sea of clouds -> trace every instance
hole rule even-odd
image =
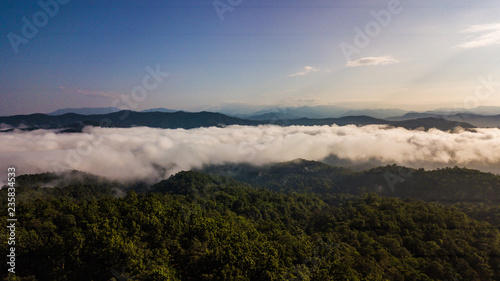
[[[473,131],[460,130],[452,132],[445,132],[433,129],[425,131],[375,125],[359,127],[355,126],[293,126],[285,127],[270,125],[263,126],[230,126],[221,128],[171,129],[159,129],[142,127],[132,128],[110,128],[88,127],[81,133],[58,133],[52,130],[14,131],[0,134],[0,172],[0,179],[5,183],[8,167],[16,167],[17,174],[23,174],[74,169],[124,181],[135,180],[145,180],[149,182],[156,182],[182,170],[188,170],[210,164],[249,163],[260,165],[293,160],[299,158],[323,161],[350,166],[397,164],[410,167],[430,169],[449,166],[463,166],[500,174],[500,129],[492,128],[484,128]]]

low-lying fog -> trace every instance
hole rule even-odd
[[[302,158],[310,160],[329,160],[331,164],[375,166],[395,163],[401,165],[418,168],[422,167],[428,169],[450,166],[468,167],[500,174],[500,129],[478,129],[474,132],[466,131],[445,132],[437,130],[420,131],[376,125],[360,127],[352,126],[296,126],[284,127],[268,125],[255,127],[245,126],[229,126],[224,128],[170,129],[159,129],[140,127],[127,129],[90,127],[85,128],[84,133],[59,134],[48,130],[40,130],[28,132],[16,131],[0,134],[0,179],[5,182],[8,167],[15,166],[18,174],[75,169],[115,179],[157,181],[179,171],[200,168],[205,164],[242,163],[266,164]]]

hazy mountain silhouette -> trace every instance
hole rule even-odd
[[[172,113],[170,112],[176,112],[180,110],[174,110],[161,107],[159,108],[153,108],[140,111],[143,112],[168,112]]]
[[[325,105],[323,106],[313,106],[291,107],[276,107],[271,109],[258,111],[250,115],[243,116],[244,118],[254,120],[270,120],[278,118],[283,119],[317,118],[336,118],[348,116],[357,116],[364,115],[381,119],[393,116],[398,116],[406,113],[407,111],[399,109],[351,109],[342,107]]]
[[[59,109],[46,115],[61,115],[69,113],[72,113],[84,115],[103,114],[107,114],[116,112],[121,111],[121,109],[114,107],[102,107],[94,108],[88,107],[84,107],[82,108],[69,108]]]
[[[411,112],[404,115],[398,117],[394,117],[386,118],[386,120],[393,121],[407,121],[416,119],[429,118],[436,118],[443,119],[451,121],[460,122],[464,122],[468,123],[477,127],[500,127],[500,115],[482,115],[467,113],[461,113],[450,115],[441,114],[433,113],[425,113]]]
[[[236,125],[247,125],[252,126],[268,124],[287,126],[294,125],[310,126],[317,125],[330,125],[335,124],[340,126],[352,124],[355,125],[370,125],[375,124],[396,126],[411,129],[422,128],[426,129],[435,128],[442,130],[449,130],[459,126],[465,128],[473,128],[473,125],[463,122],[441,119],[443,118],[425,118],[412,120],[396,121],[391,121],[365,116],[352,116],[337,118],[309,119],[310,118],[290,119],[277,119],[257,121],[232,117],[220,113],[206,112],[202,112],[192,113],[180,111],[171,113],[165,112],[147,112],[122,111],[108,114],[85,115],[70,113],[56,116],[43,114],[20,115],[5,117],[0,117],[0,123],[5,127],[23,128],[27,130],[39,128],[48,129],[67,129],[71,132],[78,132],[85,126],[90,125],[94,126],[128,128],[142,126],[157,128],[167,128],[172,129],[181,128],[188,129],[202,127]]]

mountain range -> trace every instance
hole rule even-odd
[[[350,116],[359,116],[364,115],[379,119],[383,119],[389,117],[403,115],[409,111],[398,109],[351,109],[342,107],[326,105],[320,106],[285,107],[275,107],[270,109],[262,110],[250,114],[240,115],[228,113],[227,114],[232,116],[254,120],[269,120],[274,118],[287,119],[310,118],[336,118]],[[222,111],[220,112],[224,113],[226,112]]]
[[[355,109],[344,107],[329,105],[290,107],[276,107],[259,110],[255,108],[240,105],[236,108],[229,107],[215,108],[206,111],[218,113],[242,119],[261,121],[292,120],[304,118],[313,119],[338,118],[353,116],[366,116],[378,119],[385,119],[389,121],[405,121],[414,119],[431,118],[445,119],[451,121],[468,123],[477,127],[498,127],[500,124],[500,106],[481,106],[469,109],[451,108],[440,108],[433,110],[419,112],[413,111],[409,111],[395,108],[377,109]],[[73,113],[81,115],[94,115],[114,113],[122,110],[115,107],[104,107],[96,108],[84,107],[82,108],[69,108],[59,109],[53,112],[47,113],[47,115],[57,116],[69,113]],[[139,111],[142,112],[161,112],[172,113],[180,110],[177,110],[159,107]],[[181,111],[190,112],[185,110]]]
[[[421,128],[425,129],[436,128],[442,130],[450,130],[458,126],[469,129],[475,127],[469,123],[430,117],[410,120],[393,121],[365,116],[351,116],[336,118],[319,118],[313,119],[309,118],[287,119],[252,120],[233,117],[219,113],[207,112],[199,112],[193,113],[180,111],[174,112],[150,112],[120,111],[115,113],[87,115],[68,113],[58,116],[43,114],[19,115],[4,117],[0,117],[0,127],[3,132],[12,130],[16,128],[27,130],[40,129],[61,129],[65,132],[80,132],[82,128],[89,125],[93,126],[127,128],[143,126],[147,127],[175,129],[179,128],[188,129],[203,127],[237,125],[255,126],[268,124],[285,126],[298,125],[306,126],[335,124],[342,126],[351,124],[356,125],[368,125],[377,124],[414,129]]]
[[[69,108],[59,109],[55,111],[46,114],[49,115],[62,115],[68,113],[73,113],[83,115],[107,114],[121,111],[123,109],[121,109],[114,107],[100,107],[94,108],[88,107],[85,107],[81,108]],[[150,108],[152,109],[147,109],[140,112],[174,112],[179,111],[165,108]]]
[[[55,111],[46,114],[48,115],[52,115],[54,116],[61,115],[69,113],[72,113],[84,115],[103,114],[107,114],[116,112],[120,111],[120,109],[115,107],[102,107],[94,108],[88,107],[85,107],[81,108],[69,108],[59,109]]]
[[[477,127],[498,127],[500,124],[500,115],[482,115],[466,113],[459,113],[451,115],[446,115],[434,113],[423,113],[411,112],[402,116],[386,118],[386,120],[395,121],[400,121],[417,119],[424,118],[442,118],[446,120],[454,121],[459,122],[466,122],[471,124]]]
[[[436,119],[443,119],[455,122],[462,122],[470,124],[476,127],[500,127],[500,107],[496,106],[482,106],[470,109],[464,109],[442,108],[423,112],[407,111],[399,109],[350,109],[333,106],[315,106],[311,107],[303,106],[305,107],[285,108],[276,108],[259,111],[249,115],[233,115],[237,117],[253,120],[292,120],[304,118],[315,119],[326,119],[359,116],[364,116],[391,121],[406,121],[431,118]]]

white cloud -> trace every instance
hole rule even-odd
[[[390,56],[384,56],[380,57],[365,57],[354,61],[350,61],[345,65],[348,67],[368,66],[373,65],[385,65],[399,63],[400,61]]]
[[[266,164],[302,158],[312,160],[321,160],[332,155],[344,163],[382,165],[394,163],[412,167],[434,168],[459,165],[500,173],[500,128],[479,129],[475,132],[462,131],[451,133],[437,130],[417,131],[375,125],[362,127],[352,126],[292,126],[286,127],[267,125],[258,127],[244,126],[229,126],[224,128],[170,129],[159,129],[142,127],[125,129],[121,128],[104,128],[88,127],[83,134],[57,134],[52,131],[42,130],[27,132],[17,131],[0,134],[0,171],[6,171],[8,166],[15,166],[18,174],[35,173],[65,169],[75,169],[115,179],[126,180],[140,179],[155,182],[177,172],[201,167],[208,164],[241,163]],[[5,181],[5,175],[0,175],[0,181]]]
[[[93,91],[78,89],[72,89],[61,86],[59,88],[66,93],[70,93],[79,94],[90,97],[98,97],[114,99],[121,97],[121,95],[120,94],[107,92]]]
[[[296,89],[288,89],[290,90],[285,90],[277,92],[271,92],[267,93],[259,94],[260,97],[274,97],[278,95],[286,95],[298,92],[300,90]]]
[[[286,98],[278,100],[278,107],[284,107],[282,106],[290,107],[311,106],[316,105],[320,105],[322,101],[318,98],[314,97],[288,97],[290,98]]]
[[[468,41],[458,45],[458,47],[465,48],[474,48],[500,44],[500,23],[495,23],[491,24],[474,25],[463,31],[463,33],[469,33]]]
[[[317,72],[321,69],[310,66],[305,66],[303,71],[301,72],[296,73],[288,75],[289,77],[302,76],[309,74],[313,72]]]

